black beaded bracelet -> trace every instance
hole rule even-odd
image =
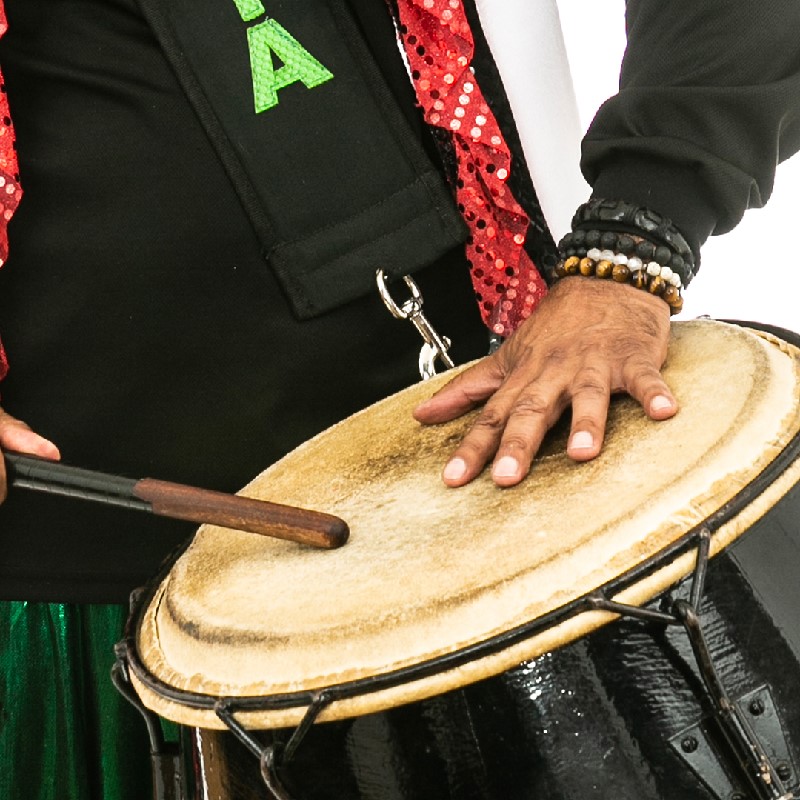
[[[686,286],[693,278],[697,268],[695,256],[686,240],[670,219],[649,209],[623,201],[592,198],[578,208],[572,220],[573,234],[584,231],[588,234],[599,233],[601,238],[607,234],[618,234],[617,248],[620,246],[620,235],[641,236],[653,243],[653,256],[646,255],[640,256],[662,263],[656,253],[660,247],[671,250],[671,256],[677,256],[672,267],[681,277],[682,286]],[[593,247],[602,247],[599,243],[590,245],[587,250]],[[664,252],[660,251],[659,256],[664,258]],[[609,246],[601,249],[615,249]]]
[[[628,257],[640,259],[644,264],[654,262],[663,267],[668,267],[680,277],[681,286],[685,285],[686,263],[683,257],[664,245],[658,245],[630,234],[607,231],[578,229],[567,234],[563,237],[558,246],[559,253],[562,260],[574,256],[583,258],[592,250],[610,251]]]

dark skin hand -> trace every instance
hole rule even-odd
[[[60,456],[58,449],[53,443],[35,433],[24,423],[0,409],[0,450],[12,450],[26,453],[54,460],[59,460]],[[0,502],[5,500],[7,492],[5,465],[4,460],[0,457]]]
[[[443,481],[454,488],[472,481],[491,460],[492,479],[500,487],[514,486],[526,476],[545,435],[568,407],[572,406],[572,422],[567,454],[578,462],[595,458],[601,450],[611,394],[625,391],[641,404],[649,417],[659,421],[674,416],[679,407],[659,372],[666,358],[670,329],[669,308],[663,300],[633,286],[593,278],[569,277],[557,282],[537,309],[497,351],[459,375],[413,412],[416,419],[425,425],[448,421],[485,402],[483,410],[444,468]]]

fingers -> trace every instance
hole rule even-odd
[[[586,369],[577,376],[572,394],[572,424],[567,449],[568,456],[577,461],[586,461],[595,458],[600,452],[604,437],[611,392],[610,375],[608,371],[592,367]]]
[[[0,410],[0,449],[17,451],[56,460],[60,458],[59,450],[54,443],[35,433],[23,422]]]
[[[463,486],[478,476],[489,461],[493,461],[491,473],[494,483],[502,487],[514,486],[525,478],[548,430],[554,425],[567,407],[572,407],[572,420],[567,449],[568,456],[577,461],[587,461],[597,457],[602,449],[612,389],[611,371],[606,366],[587,365],[577,370],[565,363],[562,370],[547,370],[535,381],[521,388],[505,387],[491,398],[449,460],[442,473],[444,484],[453,487]],[[678,406],[670,390],[657,369],[644,363],[640,368],[632,368],[623,389],[640,402],[648,415],[655,420],[667,419],[677,412]]]
[[[424,424],[436,424],[449,421],[458,417],[475,407],[492,395],[502,385],[503,379],[502,367],[494,356],[489,356],[458,375],[430,398],[416,407],[412,413],[415,419]]]
[[[567,454],[576,461],[588,461],[599,455],[603,442],[611,393],[610,382],[601,379],[596,381],[589,379],[578,385],[578,389],[572,398],[572,422]],[[623,390],[639,402],[649,417],[654,420],[666,420],[678,412],[678,404],[658,370],[648,361],[629,361],[624,368],[625,377]],[[589,370],[585,378],[590,376]]]
[[[445,484],[454,487],[463,485],[478,475],[488,461],[494,457],[493,478],[498,485],[505,486],[519,482],[529,470],[530,464],[546,433],[560,413],[559,404],[554,398],[538,394],[535,387],[520,390],[513,387],[505,387],[503,391],[496,394],[479,415],[469,431],[449,460],[442,474]]]
[[[464,485],[476,477],[490,460],[494,459],[492,471],[493,480],[500,486],[508,486],[519,482],[527,474],[531,462],[547,431],[556,421],[563,410],[566,400],[562,380],[557,376],[564,366],[559,353],[544,362],[534,358],[523,368],[508,370],[506,361],[500,361],[501,368],[511,372],[490,398],[445,466],[442,477],[445,484],[454,487]],[[504,357],[502,351],[497,353],[498,361]]]
[[[506,423],[492,466],[492,477],[497,486],[511,486],[521,481],[528,473],[533,459],[550,427],[557,421],[563,409],[564,403],[560,392],[549,394],[548,390],[552,390],[552,385],[544,386],[540,384],[528,387],[519,393]]]
[[[0,408],[0,450],[10,450],[27,453],[49,459],[56,460],[60,459],[60,453],[55,444],[34,432],[23,422],[13,417]],[[7,493],[5,467],[2,457],[0,457],[0,502],[4,501]]]
[[[492,479],[499,486],[504,487],[516,485],[526,476],[547,432],[571,403],[573,411],[573,422],[567,452],[575,460],[584,461],[596,457],[601,449],[611,393],[610,372],[590,365],[579,369],[559,360],[543,371],[535,381],[519,386],[507,385],[491,399],[446,465],[442,476],[445,484],[454,487],[463,485],[475,478],[489,461],[493,460]]]
[[[624,390],[637,400],[651,419],[656,420],[665,420],[675,415],[678,410],[678,405],[669,387],[663,379],[659,370],[654,367],[652,363],[631,360],[627,363],[624,371],[625,381]]]

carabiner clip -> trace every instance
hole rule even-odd
[[[440,359],[447,369],[454,368],[454,363],[448,353],[451,343],[447,337],[440,336],[431,325],[422,312],[423,302],[422,295],[415,281],[408,275],[402,276],[412,295],[401,306],[396,303],[389,292],[386,283],[386,276],[383,270],[379,269],[376,274],[377,287],[382,300],[391,314],[398,319],[408,319],[416,328],[424,342],[420,352],[418,365],[422,379],[427,380],[436,374],[436,358]]]

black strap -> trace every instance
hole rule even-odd
[[[264,256],[276,274],[299,318],[309,318],[371,291],[379,266],[390,275],[406,274],[427,265],[465,239],[466,231],[444,180],[424,152],[376,66],[344,0],[270,0],[269,17],[240,14],[236,0],[139,0],[143,11],[220,158],[263,245]],[[309,89],[298,80],[278,90],[278,104],[256,113],[247,32],[265,24],[279,25],[334,76]],[[282,65],[269,48],[259,56],[272,59],[276,73]],[[246,5],[259,9],[257,0]]]

